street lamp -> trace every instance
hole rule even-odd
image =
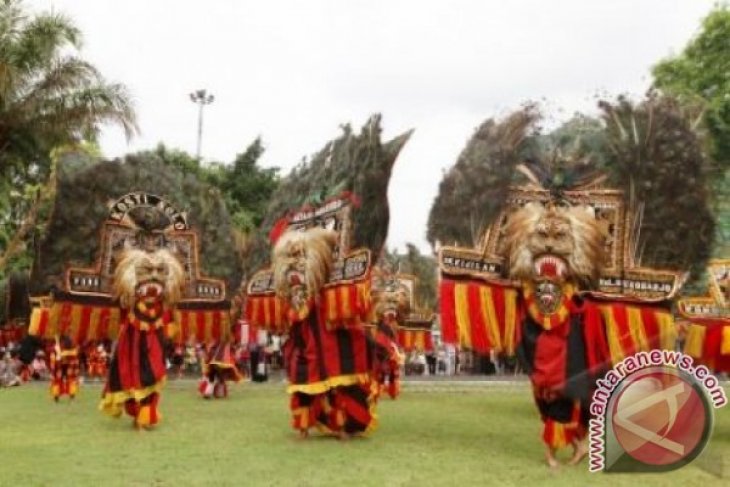
[[[199,106],[198,126],[197,149],[196,156],[199,161],[201,157],[201,150],[203,123],[203,107],[210,104],[214,101],[214,95],[210,94],[204,89],[199,89],[189,94],[190,100]]]

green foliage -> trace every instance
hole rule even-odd
[[[278,186],[278,168],[261,168],[256,164],[265,150],[259,137],[244,152],[237,155],[233,163],[229,165],[214,164],[205,170],[205,179],[212,185],[220,189],[224,196],[230,214],[237,229],[246,233],[250,233],[261,225],[271,196]]]
[[[714,254],[719,257],[730,255],[730,51],[730,10],[726,3],[716,7],[703,21],[700,31],[678,56],[666,59],[659,63],[653,68],[654,82],[655,86],[664,92],[674,94],[692,103],[700,103],[704,112],[703,123],[708,136],[707,140],[711,163],[708,169],[712,178],[714,209],[718,222],[714,245]]]
[[[233,240],[231,220],[220,190],[201,181],[195,170],[186,173],[179,166],[188,167],[185,153],[158,148],[156,152],[145,152],[127,156],[124,160],[103,161],[86,166],[67,162],[59,168],[57,193],[49,226],[36,253],[31,278],[32,294],[42,294],[54,287],[60,287],[66,265],[91,266],[95,263],[100,243],[100,229],[108,213],[107,203],[129,192],[143,191],[163,196],[175,206],[188,213],[188,222],[199,234],[201,272],[209,276],[226,279],[229,290],[235,290],[239,284],[241,268]],[[68,164],[73,170],[64,169]]]
[[[415,245],[411,243],[406,243],[406,251],[402,254],[395,249],[392,251],[384,250],[383,264],[388,266],[394,272],[398,272],[415,276],[417,280],[415,291],[415,300],[420,309],[431,311],[435,311],[437,306],[438,299],[436,278],[437,274],[437,265],[436,260],[433,256],[423,255]]]
[[[353,211],[353,246],[369,248],[374,256],[379,256],[387,235],[389,216],[387,191],[393,165],[400,151],[410,136],[410,131],[387,142],[381,142],[381,115],[373,115],[357,135],[349,125],[342,126],[342,135],[330,142],[308,161],[304,160],[285,177],[271,196],[266,212],[266,216],[254,237],[251,249],[244,266],[252,272],[268,264],[270,250],[269,233],[275,222],[287,214],[307,204],[315,206],[346,191],[353,193],[361,202],[361,206]]]
[[[41,190],[47,183],[51,173],[52,151],[57,147],[94,139],[103,123],[118,124],[129,137],[136,131],[135,117],[130,98],[124,85],[107,82],[94,66],[77,56],[82,40],[81,33],[71,20],[57,13],[27,14],[21,0],[1,0],[0,5],[0,262],[9,263],[11,269],[25,269],[31,257],[25,252],[32,247],[33,235],[38,233],[33,227]],[[19,232],[23,232],[19,243],[14,238]]]

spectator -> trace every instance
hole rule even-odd
[[[7,387],[18,386],[21,384],[21,380],[17,373],[17,366],[15,362],[12,358],[8,350],[0,349],[3,357],[0,361],[0,387]]]
[[[198,361],[196,356],[195,347],[191,344],[187,344],[185,351],[185,370],[189,372],[196,373]]]
[[[184,367],[185,363],[185,350],[181,344],[175,344],[171,356],[171,364],[175,373],[175,374],[178,379],[182,377]]]
[[[432,376],[436,376],[436,370],[437,358],[435,353],[432,349],[426,353],[426,360],[428,368],[428,375]]]
[[[49,372],[44,351],[38,350],[36,353],[35,357],[31,363],[31,375],[34,380],[47,380],[49,377]]]

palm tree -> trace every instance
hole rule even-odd
[[[27,14],[21,0],[0,0],[0,275],[11,254],[22,250],[23,242],[34,228],[43,185],[48,184],[51,172],[51,151],[57,147],[96,139],[102,124],[109,123],[120,125],[129,139],[138,131],[131,99],[124,85],[107,82],[93,65],[77,56],[82,42],[82,34],[69,18],[56,13]]]

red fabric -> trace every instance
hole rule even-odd
[[[139,351],[140,331],[135,328],[135,332],[132,336],[131,355],[129,362],[129,374],[130,382],[123,386],[123,388],[136,389],[141,388],[141,383],[138,371],[140,370],[140,358]]]
[[[434,349],[433,340],[431,332],[427,332],[425,336],[425,346],[424,344],[425,351],[433,351]]]
[[[125,411],[128,415],[136,418],[139,413],[139,411],[140,407],[138,402],[131,400],[129,400],[125,402],[124,407]]]
[[[161,381],[166,375],[163,349],[156,331],[152,329],[145,331],[141,330],[126,320],[122,325],[116,349],[117,368],[121,390],[141,389],[145,387],[140,376],[141,370],[141,363],[140,348],[141,340],[145,341],[147,352],[147,358],[155,383]]]
[[[181,329],[180,340],[181,343],[185,341],[190,337],[189,324],[189,311],[181,311],[181,315],[180,319],[181,321],[180,325]]]
[[[205,343],[205,312],[200,311],[195,313],[196,317],[196,325],[197,323],[196,332],[196,338],[199,343]]]
[[[496,320],[497,318],[496,328],[499,332],[500,336],[504,341],[506,333],[506,324],[505,301],[505,287],[493,285],[490,286],[492,293],[492,300],[494,305]],[[520,329],[518,321],[515,327],[516,331]]]
[[[152,367],[153,373],[155,377],[163,377],[165,374],[165,364],[164,353],[159,340],[153,332],[148,332],[145,337],[147,342],[148,355]]]
[[[348,285],[347,287],[349,298],[350,306],[352,307],[352,311],[351,311],[353,315],[358,315],[362,313],[362,304],[358,298],[358,289],[356,285]]]
[[[717,372],[730,372],[730,355],[721,355],[721,349],[723,328],[730,325],[725,325],[721,323],[711,322],[705,325],[706,330],[702,361]]]
[[[363,424],[368,424],[372,419],[371,414],[367,405],[359,401],[355,400],[352,396],[344,394],[338,389],[335,393],[335,402],[336,400],[335,408],[344,411],[346,415],[352,417],[359,422]]]
[[[586,347],[586,357],[589,370],[596,374],[607,368],[610,361],[610,353],[600,310],[596,303],[586,301],[584,307],[584,317],[583,328]]]
[[[440,289],[441,328],[442,338],[445,343],[454,344],[458,344],[458,334],[456,328],[455,305],[454,289],[455,285],[454,281],[446,279],[442,279]]]
[[[47,308],[43,308],[41,311],[38,336],[40,337],[44,337],[47,329],[49,317],[49,312]]]
[[[108,335],[109,323],[111,311],[110,308],[104,307],[101,311],[99,320],[99,324],[97,329],[97,333],[99,337],[107,337]]]
[[[534,368],[531,378],[533,384],[541,388],[556,390],[563,390],[565,383],[565,375],[567,360],[567,337],[570,329],[569,324],[570,320],[566,319],[563,323],[549,330],[543,330],[540,334],[535,345]]]
[[[372,371],[372,363],[368,359],[369,344],[366,331],[362,327],[340,328],[330,331],[325,324],[315,316],[311,316],[300,322],[296,322],[292,327],[286,349],[288,376],[290,384],[308,384],[320,382],[337,376],[355,374],[366,374]],[[352,369],[343,370],[343,353],[347,353],[348,363],[352,364]],[[306,378],[301,368],[306,364]],[[347,348],[343,350],[343,342]]]
[[[278,240],[281,236],[286,230],[288,226],[289,222],[289,215],[283,217],[276,221],[271,230],[269,234],[269,239],[272,245],[275,245]]]
[[[93,308],[90,306],[82,306],[81,319],[77,333],[76,339],[76,343],[81,344],[85,343],[88,333],[88,329],[90,324],[90,320],[91,314]]]
[[[119,358],[119,379],[123,386],[125,388],[134,384],[134,376],[137,375],[134,366],[131,361],[132,359],[127,352],[133,344],[129,342],[129,335],[126,331],[127,327],[132,326],[128,323],[123,324],[119,334],[119,339],[117,342],[117,354]],[[136,353],[132,352],[132,355],[137,355]]]
[[[660,349],[661,347],[659,325],[657,321],[655,312],[657,308],[650,306],[641,306],[640,311],[643,323],[650,349]]]
[[[65,335],[69,327],[70,327],[72,307],[71,303],[66,302],[61,305],[60,319],[59,334],[61,335]]]
[[[329,335],[330,333],[326,331],[326,325],[320,324],[319,331],[320,329],[320,336],[322,339],[322,351],[324,363],[325,363],[327,368],[337,371],[341,370],[341,365],[339,347],[335,346],[328,346],[324,344],[326,340],[325,335]],[[318,380],[322,380],[322,377],[318,377]]]
[[[213,340],[217,341],[220,340],[221,334],[221,314],[216,310],[213,315],[213,320],[212,327],[213,325],[212,336]]]
[[[610,312],[612,313],[617,326],[620,344],[624,354],[627,357],[635,354],[637,350],[635,349],[628,322],[626,306],[620,303],[612,303],[610,306]]]
[[[488,353],[491,346],[486,330],[486,324],[483,318],[482,307],[480,300],[480,296],[481,286],[474,283],[470,283],[467,288],[467,296],[470,316],[471,334],[471,343],[474,350],[481,353]]]

